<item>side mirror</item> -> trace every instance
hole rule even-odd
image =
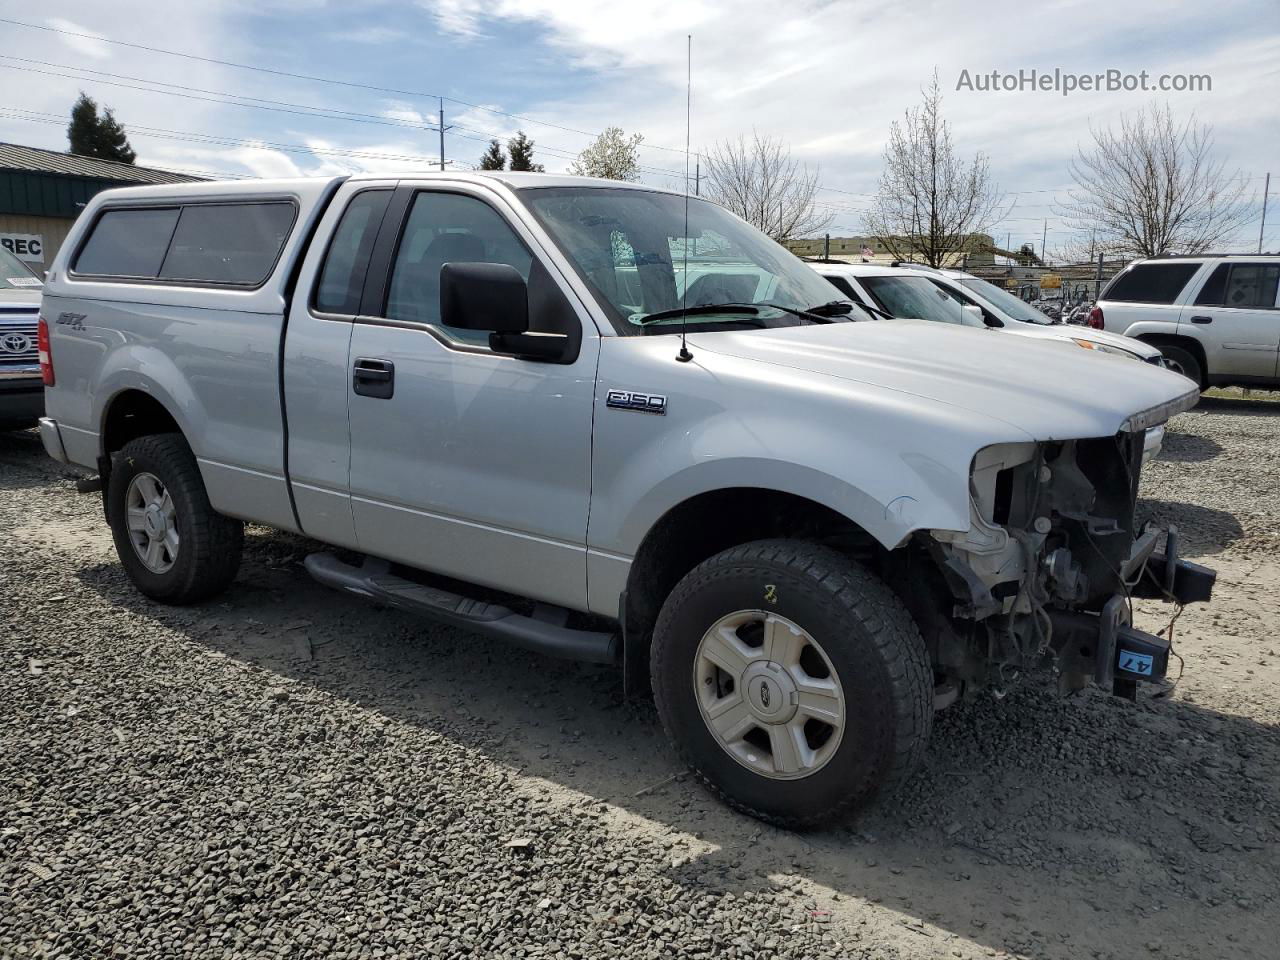
[[[980,306],[970,304],[962,306],[962,315],[964,325],[982,327],[986,326],[983,312]]]
[[[525,333],[529,327],[528,292],[525,281],[514,267],[504,264],[467,262],[463,263],[444,263],[440,276],[440,316],[442,325],[461,329],[487,331],[504,335]]]

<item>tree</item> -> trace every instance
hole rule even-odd
[[[621,128],[611,126],[601,133],[590,146],[581,152],[568,171],[575,175],[596,177],[626,181],[639,181],[637,150],[644,137],[638,133],[627,137]]]
[[[518,131],[516,135],[508,141],[509,169],[515,171],[544,172],[544,165],[532,163],[534,142],[527,137],[523,131]]]
[[[501,143],[496,139],[491,139],[487,149],[480,159],[479,170],[501,170],[505,169],[506,158]]]
[[[941,113],[941,90],[936,71],[930,86],[923,90],[923,103],[906,111],[901,122],[893,121],[883,155],[884,166],[877,193],[865,218],[865,230],[894,257],[905,260],[920,259],[931,266],[940,267],[949,254],[969,249],[1001,217],[1004,200],[990,174],[988,158],[979,151],[967,162],[958,156],[952,140],[950,126]]]
[[[1212,127],[1197,123],[1193,116],[1181,124],[1175,121],[1168,106],[1152,105],[1120,119],[1119,129],[1091,130],[1094,145],[1087,151],[1080,147],[1070,169],[1075,185],[1058,214],[1079,234],[1089,234],[1091,244],[1110,255],[1128,258],[1161,256],[1172,253],[1201,253],[1228,238],[1250,218],[1245,196],[1246,179],[1238,173],[1226,175],[1223,162],[1213,159]]]
[[[718,143],[705,157],[704,195],[725,207],[779,242],[817,232],[829,225],[833,217],[818,211],[815,202],[818,183],[818,170],[811,171],[793,158],[789,149],[779,140],[754,134],[749,142],[744,138]]]
[[[99,116],[97,103],[82,91],[72,110],[67,132],[71,153],[78,155],[133,164],[137,155],[129,144],[123,126],[116,121],[112,109],[107,106]]]

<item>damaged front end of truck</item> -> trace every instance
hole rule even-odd
[[[934,530],[921,537],[945,583],[944,610],[934,609],[950,628],[927,631],[943,699],[984,687],[1001,687],[1020,671],[1051,664],[1064,691],[1080,690],[1091,681],[1121,696],[1134,699],[1138,682],[1160,682],[1167,674],[1173,632],[1149,633],[1132,624],[1134,599],[1159,598],[1177,606],[1210,599],[1216,572],[1179,557],[1177,529],[1139,524],[1137,499],[1146,430],[1193,406],[1199,395],[1192,393],[1131,416],[1115,436],[1000,444],[981,449],[973,460],[970,482],[971,527],[965,532]]]

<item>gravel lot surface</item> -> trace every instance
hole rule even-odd
[[[769,828],[720,807],[676,769],[649,704],[622,701],[614,671],[554,662],[349,600],[313,584],[300,567],[307,541],[253,529],[239,580],[220,601],[188,610],[154,605],[133,592],[116,562],[96,498],[74,495],[71,473],[46,459],[34,434],[0,435],[0,957],[907,957],[1277,957],[1280,900],[1280,402],[1209,398],[1172,423],[1164,456],[1146,470],[1143,510],[1183,528],[1187,552],[1220,570],[1215,603],[1186,609],[1175,628],[1186,672],[1170,696],[1129,703],[1094,692],[1064,700],[1037,680],[938,716],[926,770],[895,800],[842,829],[798,836]],[[1152,630],[1167,623],[1169,609],[1144,603],[1138,622]]]

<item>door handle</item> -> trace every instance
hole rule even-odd
[[[358,395],[381,399],[391,399],[394,391],[394,364],[390,361],[373,358],[357,358],[353,368],[353,391]]]
[[[1211,316],[1192,316],[1190,319],[1192,323],[1199,324],[1207,324],[1212,323],[1213,319]]]

